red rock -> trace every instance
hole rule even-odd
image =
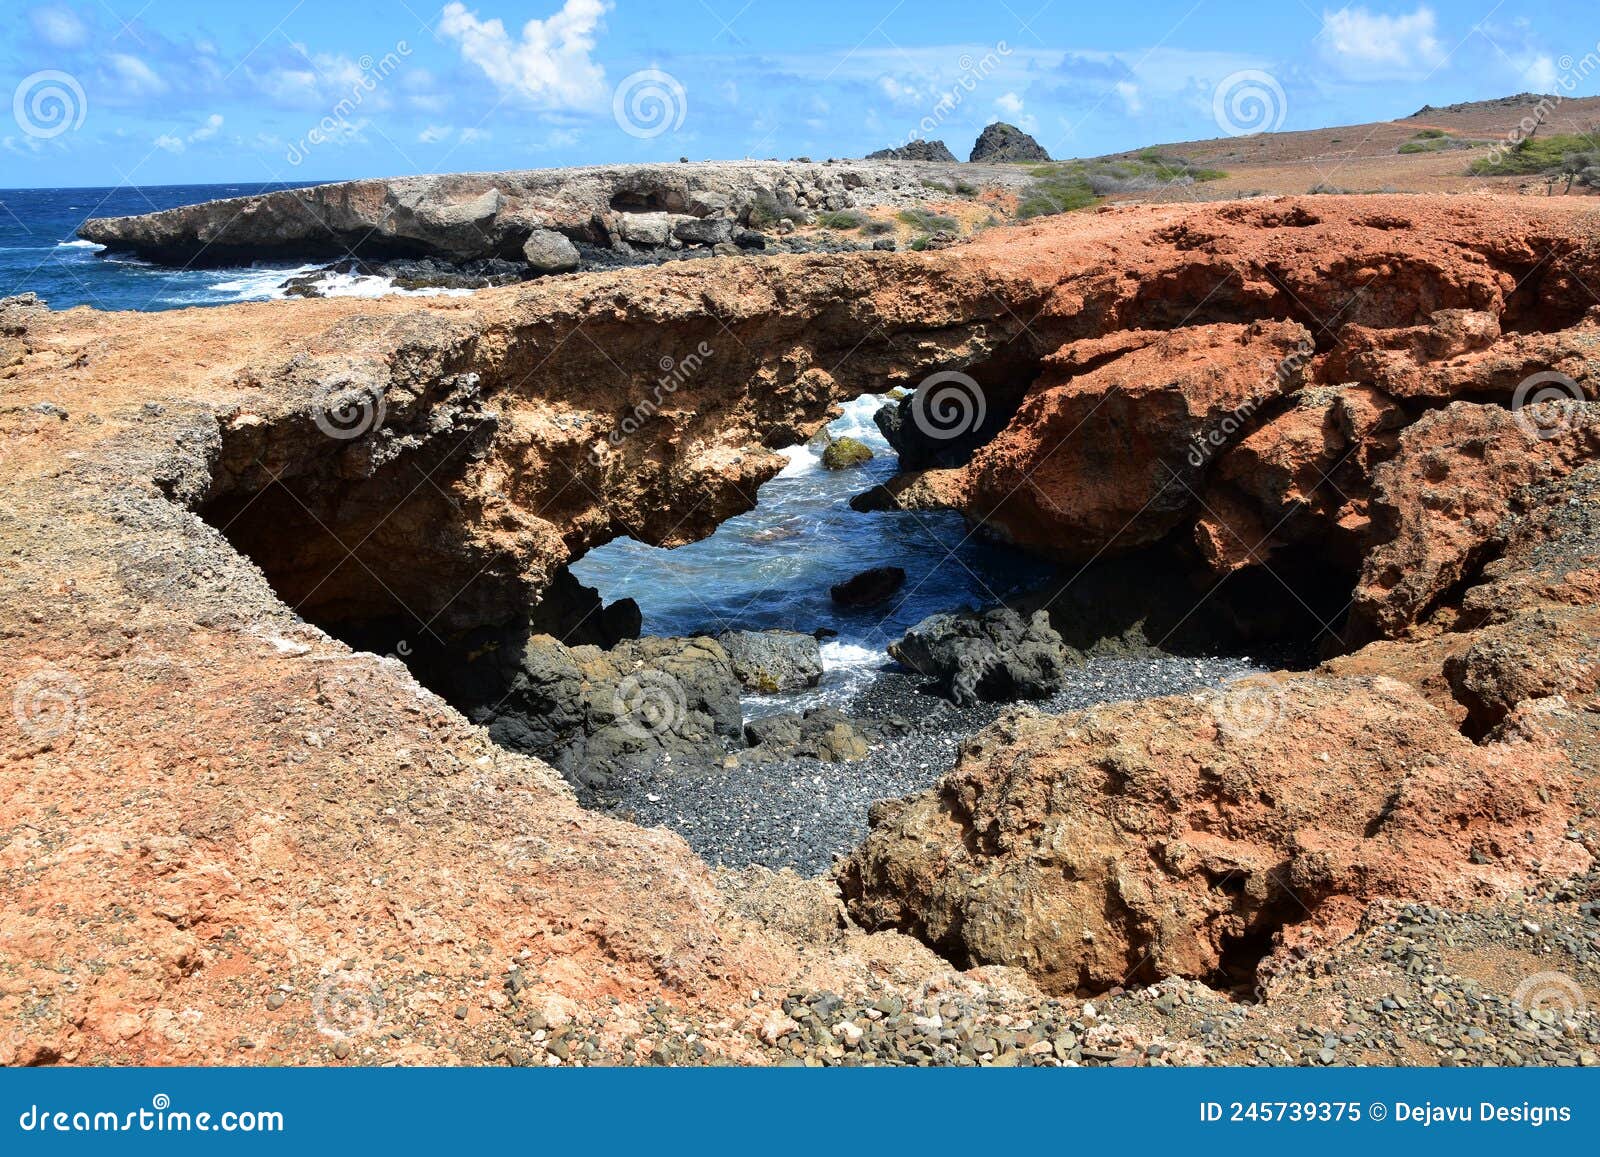
[[[1061,717],[1015,714],[967,744],[956,768],[931,793],[875,807],[869,837],[839,873],[852,915],[868,927],[906,929],[960,961],[1021,967],[1050,992],[1092,991],[1166,976],[1247,978],[1261,956],[1349,933],[1366,902],[1384,895],[1456,903],[1511,893],[1543,872],[1583,869],[1590,856],[1564,837],[1577,777],[1559,752],[1529,745],[1476,747],[1408,686],[1394,681],[1285,676],[1227,688],[1213,696],[1112,704]]]
[[[1311,334],[1296,322],[1192,327],[1156,337],[1079,375],[1052,367],[1096,361],[1108,343],[1095,343],[1093,355],[1069,347],[1050,362],[1005,431],[976,454],[964,475],[971,492],[963,505],[967,513],[1016,543],[1054,556],[1089,558],[1107,549],[1126,550],[1158,540],[1198,505],[1195,488],[1211,456],[1241,438],[1260,407],[1299,386]]]
[[[1525,487],[1562,476],[1600,454],[1600,413],[1586,406],[1552,407],[1546,416],[1554,421],[1543,438],[1528,411],[1518,414],[1497,406],[1458,402],[1425,415],[1401,435],[1398,454],[1375,471],[1371,540],[1353,599],[1348,636],[1355,641],[1398,635],[1419,621],[1444,593],[1484,562],[1492,542],[1511,511],[1513,497]]]

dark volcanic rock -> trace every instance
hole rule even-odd
[[[986,126],[974,145],[969,158],[970,162],[1047,162],[1051,160],[1049,154],[1033,137],[1012,125],[1000,122]]]
[[[937,375],[916,391],[884,405],[874,413],[874,421],[899,458],[902,470],[958,466],[969,460],[973,452],[1004,429],[1012,412],[1008,407],[983,399],[954,380],[939,381]],[[969,415],[980,419],[972,426]]]
[[[608,651],[589,645],[569,647],[548,636],[533,636],[515,653],[497,661],[511,668],[506,688],[492,705],[478,713],[497,743],[544,758],[578,786],[595,789],[621,770],[650,763],[662,755],[699,756],[721,753],[724,739],[736,739],[743,731],[738,682],[726,651],[712,638],[645,638],[625,642]],[[495,664],[492,654],[479,661]]]
[[[912,140],[901,146],[886,148],[868,154],[867,159],[881,159],[938,162],[956,162],[957,158],[941,140]]]
[[[1040,610],[1026,618],[1011,608],[997,607],[980,613],[938,614],[923,620],[887,649],[894,658],[921,674],[937,679],[943,691],[957,704],[965,707],[980,700],[1007,701],[1022,698],[1045,698],[1060,689],[1064,670],[1075,658],[1052,627],[1047,612]]]
[[[869,750],[866,738],[856,724],[833,708],[821,707],[798,713],[790,713],[753,720],[745,728],[745,738],[758,758],[786,759],[796,756],[837,763],[856,761],[866,757]]]
[[[783,630],[731,631],[718,636],[718,641],[727,652],[735,675],[746,690],[769,694],[816,686],[821,680],[822,665],[818,640],[812,635]]]
[[[906,573],[902,568],[891,566],[870,569],[830,588],[830,595],[833,601],[842,605],[862,607],[875,605],[886,600],[905,583]]]

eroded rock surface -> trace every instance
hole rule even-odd
[[[261,259],[436,257],[456,262],[490,258],[521,259],[531,239],[527,260],[541,273],[575,268],[575,241],[602,248],[657,250],[731,242],[759,203],[781,208],[796,219],[809,220],[816,211],[927,200],[922,181],[946,168],[926,163],[939,158],[918,155],[906,161],[887,159],[816,164],[805,162],[719,162],[606,166],[358,180],[233,198],[128,217],[90,219],[80,230],[81,237],[166,264],[231,264]],[[995,166],[977,171],[951,164],[949,171],[1002,186],[1022,184],[1026,177]]]
[[[680,839],[582,811],[548,764],[500,748],[393,659],[507,630],[556,594],[571,559],[622,534],[670,545],[708,534],[783,464],[772,448],[809,438],[845,398],[961,369],[1006,410],[1007,468],[1125,436],[1182,474],[1196,434],[1228,430],[1188,483],[1188,508],[1157,502],[1129,531],[1146,552],[1192,542],[1213,482],[1278,542],[1273,567],[1336,524],[1340,551],[1365,550],[1375,527],[1426,519],[1431,430],[1513,400],[1512,370],[1464,374],[1461,393],[1441,394],[1435,361],[1504,355],[1515,367],[1546,337],[1586,397],[1576,352],[1597,264],[1593,223],[1555,206],[1478,199],[1340,197],[1119,209],[997,230],[942,253],[714,260],[618,275],[585,274],[455,299],[323,300],[136,315],[0,306],[0,605],[14,710],[2,712],[0,1012],[16,1062],[547,1062],[550,1025],[595,1024],[604,1058],[696,1057],[683,1024],[717,1057],[752,1058],[781,1002],[749,994],[882,984],[900,991],[948,982],[948,972],[905,936],[830,929],[814,888],[803,919],[768,920],[769,904],[731,904]],[[1505,500],[1511,516],[1473,524],[1494,546],[1403,533],[1382,540],[1450,563],[1391,620],[1399,633],[1340,660],[1418,687],[1318,672],[1293,680],[1286,724],[1245,742],[1222,735],[1206,705],[1163,700],[984,737],[945,790],[885,812],[859,863],[858,913],[926,936],[959,961],[1011,957],[1059,989],[1155,972],[1230,972],[1260,950],[1340,933],[1363,901],[1417,895],[1466,900],[1565,876],[1593,839],[1573,778],[1595,765],[1593,477],[1579,432],[1529,458],[1497,443],[1447,472]],[[1117,555],[1115,479],[1093,479],[1079,462],[1047,477],[1091,482],[1087,512],[1047,486],[1014,525],[1046,550],[1082,551],[1090,531]],[[1038,414],[1078,405],[1085,378],[1134,428],[1009,427],[1043,372]],[[1329,363],[1341,326],[1424,331],[1377,343],[1373,368],[1405,396]],[[1304,330],[1318,346],[1298,390],[1261,386],[1251,347],[1280,351]],[[964,510],[974,484],[960,464],[885,489]],[[1170,430],[1119,407],[1124,388],[1166,403]],[[1132,864],[1123,882],[1090,856],[1072,881],[1060,869],[1080,848]],[[461,187],[460,230],[481,227],[484,189]],[[1245,380],[1207,379],[1202,350],[1221,350]],[[1151,462],[1105,458],[1147,497]],[[1175,371],[1197,390],[1193,406],[1160,395]],[[1218,409],[1260,397],[1252,414],[1212,427]],[[1021,849],[1058,863],[1050,879],[1031,876]],[[1263,569],[1219,548],[1235,579]],[[1273,878],[1312,901],[1306,917]],[[322,627],[364,640],[355,652]]]
[[[1524,746],[1476,747],[1408,686],[1395,681],[1284,677],[1215,695],[1112,705],[1060,718],[1017,713],[968,743],[955,770],[928,795],[876,805],[872,833],[840,872],[850,911],[866,927],[907,929],[961,963],[1016,965],[1053,992],[1096,991],[1158,977],[1249,978],[1264,954],[1347,933],[1366,902],[1384,895],[1455,902],[1506,894],[1545,871],[1580,870],[1589,856],[1564,838],[1577,775],[1560,754]]]

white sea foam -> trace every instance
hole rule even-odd
[[[887,660],[885,651],[836,640],[826,640],[819,648],[824,670],[845,669],[882,666]]]
[[[462,288],[432,288],[410,289],[396,286],[391,278],[375,275],[332,271],[314,263],[290,269],[253,269],[240,272],[239,276],[208,286],[207,293],[226,295],[228,300],[240,302],[251,301],[280,300],[288,298],[287,283],[292,279],[318,273],[312,284],[320,296],[339,297],[376,298],[389,295],[420,296],[466,296],[472,291]]]
[[[826,640],[820,646],[823,675],[818,687],[775,695],[745,695],[740,698],[746,718],[751,719],[787,712],[801,712],[819,706],[842,707],[870,685],[879,669],[889,661],[885,651],[836,640]]]
[[[864,443],[877,452],[888,452],[890,447],[873,421],[873,415],[889,400],[883,395],[865,394],[842,404],[843,414],[827,426],[827,433],[834,438],[851,437]],[[807,445],[801,444],[782,448],[778,452],[788,459],[788,463],[777,477],[792,478],[809,474],[821,467],[820,453]]]
[[[828,432],[835,437],[851,437],[865,443],[876,451],[887,451],[889,447],[873,419],[876,412],[890,400],[882,394],[865,394],[844,403],[842,416],[829,424]]]
[[[323,268],[314,264],[288,269],[253,269],[240,271],[233,279],[212,284],[206,288],[206,293],[226,295],[232,301],[254,301],[278,299],[285,297],[284,283],[290,278],[309,274]]]
[[[85,249],[97,251],[103,250],[106,246],[87,240],[79,239],[69,241],[61,242],[57,244],[56,248],[65,249]]]
[[[776,451],[788,460],[787,465],[782,469],[777,477],[784,478],[798,477],[812,472],[820,468],[820,456],[806,445],[802,444],[783,448]]]

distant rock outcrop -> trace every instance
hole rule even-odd
[[[927,197],[918,173],[890,165],[843,162],[829,164],[732,161],[689,164],[646,164],[375,179],[274,191],[126,217],[88,219],[78,231],[83,238],[164,265],[230,265],[265,260],[436,258],[453,262],[522,257],[530,239],[536,239],[533,263],[537,271],[563,271],[572,262],[569,251],[549,252],[552,232],[577,245],[644,258],[731,241],[743,249],[759,248],[737,233],[769,206],[800,222],[816,211],[917,202]]]
[[[956,158],[942,140],[911,140],[904,145],[878,150],[867,155],[868,160],[901,160],[939,162],[958,162]]]
[[[1032,161],[1047,162],[1052,159],[1044,148],[1030,135],[1015,126],[1000,121],[986,126],[974,145],[969,158],[970,162],[1027,162]]]

